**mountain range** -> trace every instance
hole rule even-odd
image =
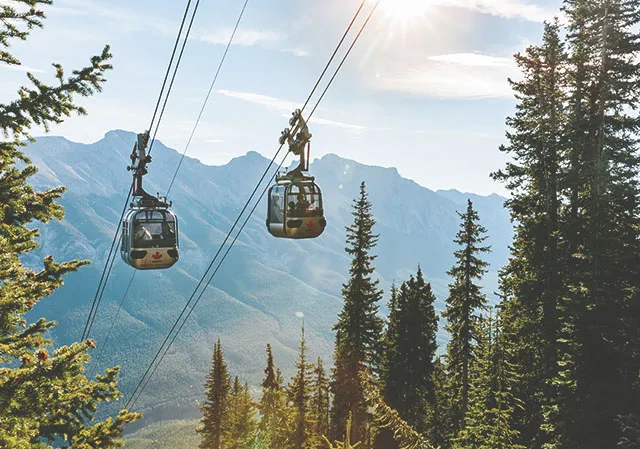
[[[506,262],[513,229],[502,196],[482,196],[450,190],[435,192],[401,176],[396,169],[369,166],[331,154],[313,161],[310,170],[323,190],[327,223],[326,231],[318,239],[295,241],[272,238],[265,229],[266,201],[262,201],[135,408],[145,413],[145,422],[197,416],[214,341],[220,338],[232,373],[256,386],[262,375],[267,341],[272,344],[276,363],[287,378],[292,375],[303,319],[311,360],[320,356],[330,365],[334,337],[332,329],[342,305],[341,289],[348,273],[349,259],[345,251],[345,227],[352,223],[352,202],[358,196],[360,181],[365,181],[376,221],[374,231],[380,235],[374,267],[387,301],[391,283],[401,283],[420,266],[438,298],[437,309],[443,310],[450,280],[445,273],[453,265],[454,238],[469,197],[473,202],[488,233],[492,252],[485,256],[491,267],[483,282],[485,292],[492,302],[497,288],[497,270]],[[187,156],[169,196],[179,220],[180,260],[172,269],[138,272],[123,302],[123,296],[133,271],[117,256],[90,337],[97,341],[88,374],[115,364],[122,366],[120,386],[126,397],[111,407],[122,407],[203,274],[269,161],[257,152],[250,152],[222,166],[209,166]],[[57,260],[90,259],[92,264],[66,277],[65,285],[34,309],[31,319],[45,316],[60,323],[50,334],[58,346],[80,339],[131,180],[127,167],[136,134],[116,129],[94,144],[75,143],[60,137],[40,137],[26,148],[26,153],[40,169],[31,181],[39,190],[65,184],[68,190],[61,201],[66,210],[65,220],[39,226],[41,249],[24,257],[24,263],[37,267],[44,255],[53,254]],[[181,155],[158,141],[154,145],[145,186],[146,191],[165,193]],[[438,337],[441,348],[446,344],[446,333],[441,329]],[[381,313],[386,314],[386,304],[381,304]]]

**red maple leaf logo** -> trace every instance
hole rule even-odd
[[[162,254],[158,252],[156,252],[156,253],[152,255],[152,259],[157,260],[162,258]]]
[[[314,227],[314,222],[311,220],[310,219],[307,223],[306,227],[309,229],[313,229]]]

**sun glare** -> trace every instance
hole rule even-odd
[[[425,13],[429,5],[429,0],[380,0],[379,6],[385,13],[385,14],[391,18],[405,23],[421,16]]]

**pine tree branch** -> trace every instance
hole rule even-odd
[[[61,123],[74,112],[80,115],[86,115],[86,111],[83,107],[75,105],[72,100],[74,95],[88,96],[101,90],[101,84],[105,81],[104,73],[113,67],[106,62],[112,58],[108,44],[99,56],[92,57],[90,66],[74,71],[72,76],[66,79],[62,67],[58,64],[53,64],[56,70],[57,86],[50,86],[43,83],[30,73],[27,75],[33,86],[32,88],[22,86],[18,92],[20,98],[8,104],[0,104],[0,127],[5,137],[21,137],[30,138],[27,132],[34,124],[43,126],[48,132],[50,124],[57,124]]]
[[[40,5],[48,5],[52,4],[52,0],[11,0],[13,4],[6,4],[0,5],[0,63],[12,65],[20,65],[20,61],[14,57],[6,50],[10,45],[10,39],[26,40],[32,28],[42,28],[42,21],[45,17],[44,12],[37,7]],[[17,10],[22,8],[22,11]]]
[[[397,411],[390,407],[384,400],[379,390],[370,377],[363,371],[361,371],[360,377],[364,392],[365,400],[371,409],[373,413],[374,420],[379,428],[389,428],[393,433],[393,437],[399,444],[400,449],[436,449],[421,435],[417,432],[400,417]]]

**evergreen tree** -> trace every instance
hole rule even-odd
[[[559,308],[564,292],[561,280],[566,266],[566,248],[562,246],[559,231],[562,221],[562,208],[563,180],[567,179],[563,162],[566,157],[568,114],[566,102],[567,68],[567,55],[559,36],[560,29],[557,22],[545,24],[542,46],[530,46],[524,55],[516,55],[516,61],[523,72],[523,82],[511,83],[519,102],[516,114],[506,122],[513,130],[508,135],[510,142],[500,150],[514,157],[505,170],[494,174],[494,178],[503,181],[513,194],[506,204],[516,225],[512,251],[514,255],[504,273],[504,290],[508,298],[504,306],[506,319],[504,332],[513,343],[513,359],[521,378],[515,394],[526,403],[521,413],[517,412],[522,437],[521,442],[540,448],[546,439],[543,430],[544,416],[555,408],[550,379],[556,374],[558,365]]]
[[[511,427],[512,416],[517,402],[511,391],[516,379],[515,371],[508,361],[509,343],[504,340],[501,331],[500,318],[495,320],[490,316],[477,323],[479,327],[476,352],[477,356],[472,370],[469,408],[464,427],[454,441],[453,449],[522,449],[526,447],[515,443],[519,432]]]
[[[65,192],[63,186],[37,193],[27,180],[38,170],[21,150],[33,126],[40,125],[47,130],[51,124],[61,123],[74,112],[82,116],[86,111],[74,103],[74,95],[89,96],[101,89],[111,56],[107,45],[100,55],[92,57],[90,65],[67,76],[60,65],[55,64],[57,84],[53,86],[43,83],[29,72],[27,76],[33,86],[20,88],[18,99],[6,104],[0,104],[0,130],[4,137],[0,142],[0,434],[0,448],[51,448],[61,438],[74,447],[118,448],[124,426],[141,416],[121,410],[116,417],[101,421],[94,420],[98,404],[121,397],[117,387],[118,368],[111,368],[91,382],[83,374],[85,365],[89,360],[88,350],[95,346],[91,340],[55,348],[45,334],[57,324],[42,318],[30,324],[24,316],[42,299],[52,294],[63,282],[63,276],[88,263],[83,261],[56,263],[51,255],[44,259],[42,268],[36,270],[23,266],[21,258],[38,248],[39,231],[33,224],[63,219],[64,210],[56,201]],[[11,0],[0,5],[0,65],[19,67],[20,61],[8,51],[12,40],[27,40],[31,29],[42,27],[45,16],[42,7],[52,3],[46,0]]]
[[[313,373],[313,379],[311,399],[311,413],[313,424],[314,441],[318,442],[322,437],[329,434],[329,382],[326,375],[321,358],[318,358],[317,363],[314,368]]]
[[[385,398],[391,407],[395,408],[403,419],[417,431],[424,432],[429,424],[426,419],[435,406],[435,393],[433,384],[434,360],[436,348],[437,319],[434,306],[435,297],[432,292],[430,284],[425,282],[421,269],[418,267],[417,275],[402,284],[398,292],[392,295],[390,318],[387,335],[388,354],[386,358],[387,365],[384,370]]]
[[[224,449],[245,449],[249,448],[254,440],[256,431],[255,410],[250,396],[248,384],[242,385],[236,375],[228,402],[228,412],[223,426],[225,434],[224,445]]]
[[[343,286],[344,307],[334,328],[336,332],[336,341],[334,357],[335,368],[333,372],[332,389],[334,400],[331,416],[332,430],[337,439],[341,438],[340,434],[345,427],[348,414],[352,412],[353,422],[353,432],[355,441],[368,439],[368,424],[369,420],[365,407],[362,388],[358,374],[363,367],[372,366],[376,360],[375,352],[380,350],[383,324],[377,313],[382,291],[377,287],[379,282],[371,277],[374,270],[372,264],[376,256],[370,254],[379,237],[371,232],[375,222],[372,213],[372,206],[368,199],[363,181],[360,188],[360,197],[354,201],[353,211],[354,221],[347,229],[347,246],[345,250],[352,258],[349,281]]]
[[[291,433],[290,441],[293,449],[305,449],[309,446],[310,432],[310,366],[307,362],[306,355],[306,344],[303,324],[298,358],[296,365],[296,374],[292,379],[292,383],[289,389],[289,401],[293,404],[294,414],[294,424]]]
[[[617,421],[620,426],[622,436],[617,446],[621,449],[640,449],[640,415],[636,415],[630,414],[631,415],[620,416]]]
[[[485,239],[486,229],[479,224],[479,216],[473,208],[473,203],[469,200],[465,214],[458,214],[461,218],[461,226],[454,242],[458,244],[461,248],[455,252],[456,264],[448,273],[454,280],[450,285],[450,294],[446,301],[447,307],[443,314],[447,321],[446,329],[451,333],[451,339],[447,348],[447,371],[451,378],[452,410],[452,422],[455,433],[463,428],[466,413],[468,409],[470,380],[469,374],[475,355],[475,342],[478,338],[477,333],[477,319],[476,311],[485,307],[486,299],[476,281],[481,279],[486,270],[487,263],[479,258],[480,253],[489,252],[489,246],[480,246]]]
[[[278,368],[276,368],[275,386],[274,388],[278,389],[282,389],[283,383],[284,385],[284,379],[281,370]]]
[[[393,350],[395,340],[397,340],[398,306],[398,298],[399,292],[395,282],[391,285],[390,295],[390,299],[388,304],[389,314],[386,325],[383,342],[385,358],[382,365],[382,377],[388,378],[389,376],[385,370],[389,367],[389,361],[387,357],[389,353]]]
[[[283,388],[282,374],[279,369],[275,367],[270,344],[267,347],[267,366],[265,370],[265,377],[263,380],[263,394],[258,406],[261,415],[258,429],[262,439],[262,448],[267,449],[285,449],[289,447],[289,442],[290,426],[289,428],[290,414],[287,405],[287,398]],[[272,375],[275,369],[275,376]]]
[[[396,343],[398,339],[398,332],[397,328],[398,320],[398,300],[400,293],[394,281],[392,284],[390,298],[388,305],[389,314],[386,323],[386,328],[383,336],[382,345],[382,358],[380,378],[383,379],[383,395],[387,401],[393,401],[395,398],[395,393],[399,388],[398,378],[393,376],[394,364],[397,360],[396,347]],[[398,446],[394,439],[393,432],[387,428],[381,428],[376,434],[374,447],[380,449],[390,449]]]
[[[552,423],[554,447],[570,444],[583,448],[611,447],[622,437],[615,417],[640,411],[640,389],[637,383],[639,330],[637,324],[639,278],[638,274],[639,234],[639,191],[637,174],[640,169],[637,135],[640,125],[637,109],[638,103],[640,62],[636,59],[640,48],[640,4],[631,0],[567,1],[564,6],[569,20],[569,49],[571,53],[571,77],[570,94],[573,105],[571,117],[573,129],[570,144],[569,188],[572,193],[567,209],[568,217],[564,232],[571,243],[568,279],[570,297],[563,315],[562,330],[563,354],[561,362],[564,369],[553,380],[564,387],[559,402],[569,400]]]
[[[353,443],[352,444],[351,439],[352,431],[351,433],[352,423],[352,418],[349,414],[346,425],[344,441],[336,441],[332,444],[325,436],[324,438],[324,442],[326,446],[330,449],[358,449],[362,447],[362,442],[360,441]]]
[[[427,416],[428,427],[425,433],[427,440],[432,442],[433,445],[438,448],[445,448],[448,444],[448,437],[453,434],[451,413],[453,409],[451,404],[450,381],[446,371],[446,366],[441,357],[437,357],[434,363],[434,368],[432,378],[435,396],[435,400],[430,412]]]
[[[363,387],[365,400],[372,412],[372,417],[376,430],[386,430],[392,435],[398,449],[433,449],[433,445],[421,434],[400,417],[398,412],[387,404],[382,396],[380,389],[370,372],[364,370],[360,372],[360,380]],[[390,446],[382,446],[386,449]]]
[[[640,402],[640,389],[636,381],[639,364],[640,331],[636,323],[640,315],[639,286],[639,210],[637,134],[640,125],[637,110],[639,63],[634,56],[640,48],[640,4],[629,0],[566,0],[564,8],[568,20],[567,53],[562,43],[558,24],[546,24],[542,46],[529,48],[526,55],[516,57],[525,75],[523,82],[513,84],[520,103],[515,117],[508,122],[514,130],[509,135],[510,145],[502,148],[516,160],[495,178],[505,181],[512,194],[508,203],[516,226],[513,256],[505,272],[505,332],[513,343],[513,355],[520,378],[515,394],[526,402],[518,417],[522,442],[536,448],[579,447],[583,448],[612,447],[621,438],[616,416],[637,413]]]
[[[266,389],[273,389],[277,387],[277,383],[273,357],[271,345],[267,342],[267,365],[264,371],[265,375],[262,383],[262,387]]]
[[[202,449],[223,449],[223,437],[225,433],[228,413],[228,403],[231,390],[231,380],[224,357],[219,338],[214,347],[211,372],[206,376],[205,391],[206,399],[204,404],[201,408],[203,415],[200,426],[196,431],[202,435],[202,440],[199,446]]]

